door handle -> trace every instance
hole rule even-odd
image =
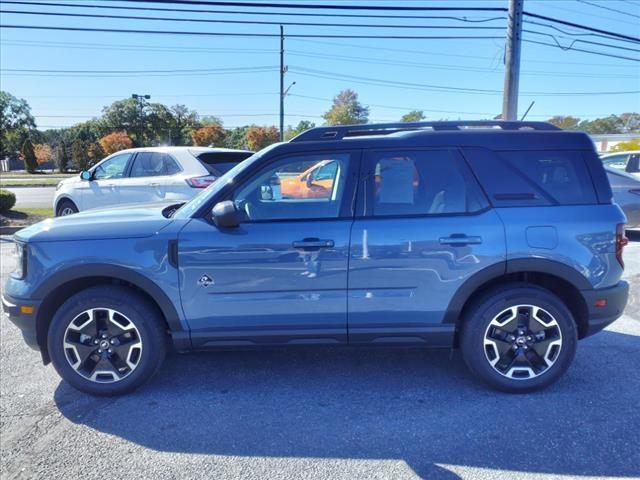
[[[334,247],[334,240],[323,240],[316,238],[306,238],[299,241],[292,242],[292,247],[296,249],[307,250],[318,250],[324,248],[330,248]]]
[[[478,236],[468,236],[464,234],[453,234],[448,237],[440,237],[438,242],[442,245],[463,246],[471,244],[482,244],[482,237]]]
[[[153,187],[157,187],[161,184],[157,183],[149,183],[148,186]]]

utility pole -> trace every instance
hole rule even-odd
[[[284,56],[284,30],[282,25],[280,25],[280,141],[282,142],[284,139],[284,99],[285,95],[284,88],[284,77],[285,73]]]
[[[132,93],[132,98],[136,100],[138,105],[139,113],[138,137],[137,139],[139,144],[138,146],[142,146],[143,126],[143,116],[144,100],[148,100],[152,97],[147,94],[144,95]]]
[[[518,117],[518,104],[519,82],[521,50],[523,6],[524,0],[509,0],[507,37],[506,42],[505,65],[505,73],[503,97],[503,103],[502,120],[516,121]]]

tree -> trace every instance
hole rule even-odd
[[[170,145],[186,145],[190,144],[191,136],[192,131],[199,127],[198,115],[196,111],[190,110],[185,105],[175,105],[169,108],[172,118],[170,133]]]
[[[91,142],[87,147],[86,153],[88,160],[86,168],[89,168],[97,163],[107,156],[104,151],[100,143],[101,142]]]
[[[580,130],[590,134],[603,134],[624,133],[624,124],[618,116],[614,115],[609,116],[592,120],[584,120],[579,123],[577,128]]]
[[[87,155],[87,144],[84,140],[76,139],[73,143],[71,149],[71,161],[76,170],[82,171],[87,170],[89,167],[90,162]]]
[[[194,145],[199,146],[221,146],[225,140],[226,134],[225,130],[221,126],[212,124],[198,129],[191,132],[191,137]]]
[[[580,119],[572,116],[555,116],[546,121],[564,130],[575,130],[580,121]]]
[[[263,127],[253,126],[246,131],[246,141],[247,145],[250,150],[257,151],[279,141],[279,130],[274,126],[267,126]]]
[[[132,133],[133,144],[138,147],[144,146],[150,139],[146,116],[150,106],[149,102],[144,99],[137,99],[130,98],[122,100],[116,101],[109,106],[103,109],[103,120],[109,131],[115,131],[124,130]],[[158,117],[156,111],[154,117]]]
[[[0,158],[7,156],[17,156],[23,144],[28,137],[30,130],[35,128],[35,120],[31,113],[30,105],[23,99],[19,99],[4,91],[0,91]]]
[[[309,122],[311,121],[301,120],[295,128],[290,126],[285,130],[284,139],[289,140],[302,133],[305,131],[315,127],[315,123]]]
[[[34,173],[36,170],[38,165],[35,153],[34,145],[30,139],[24,141],[21,152],[22,154],[22,159],[24,160],[25,168],[28,173]]]
[[[421,110],[413,110],[402,116],[400,121],[403,122],[418,122],[424,120],[425,118],[424,112]]]
[[[610,150],[610,152],[618,152],[631,151],[640,150],[640,138],[634,139],[628,141],[620,142],[613,146]]]
[[[47,163],[52,157],[52,150],[49,145],[45,143],[46,144],[38,144],[34,145],[34,149],[37,162],[38,166]]]
[[[358,93],[348,89],[342,91],[335,96],[333,100],[333,104],[330,110],[323,115],[327,125],[345,125],[367,123],[369,112],[369,108],[362,105],[358,100]]]
[[[121,131],[117,132],[113,132],[100,138],[98,142],[105,156],[111,155],[111,154],[124,149],[132,148],[133,144],[132,140],[125,131]]]
[[[69,158],[66,147],[65,142],[61,141],[56,148],[55,153],[55,161],[57,165],[58,169],[60,173],[64,173],[68,170]]]
[[[252,127],[248,126],[238,127],[227,131],[227,135],[225,141],[225,147],[235,149],[248,149],[247,140],[247,131]]]

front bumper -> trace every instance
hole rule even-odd
[[[588,321],[587,329],[583,337],[586,337],[598,332],[612,323],[621,316],[627,303],[629,290],[629,284],[625,281],[620,281],[618,284],[610,288],[585,290],[581,291],[588,309]],[[602,303],[603,299],[607,303],[603,306],[596,306],[598,302]]]
[[[37,340],[36,317],[40,305],[40,301],[29,301],[13,298],[7,295],[2,295],[3,312],[8,316],[9,320],[13,323],[20,329],[26,343],[32,348],[36,350],[40,350]],[[26,307],[27,312],[31,306],[31,313],[23,313],[22,307]]]

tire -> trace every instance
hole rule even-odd
[[[544,388],[558,379],[568,368],[574,358],[577,344],[577,330],[575,320],[566,305],[554,294],[537,286],[526,284],[512,284],[489,291],[471,305],[463,319],[460,342],[463,358],[469,370],[485,383],[498,390],[513,393],[524,393]]]
[[[80,212],[77,207],[72,200],[64,199],[58,203],[56,210],[56,217],[64,216]]]
[[[56,312],[49,327],[47,342],[50,358],[56,370],[63,379],[78,390],[92,395],[107,396],[120,395],[134,390],[152,377],[162,364],[166,353],[166,328],[157,307],[128,287],[108,285],[88,288],[69,298]]]

